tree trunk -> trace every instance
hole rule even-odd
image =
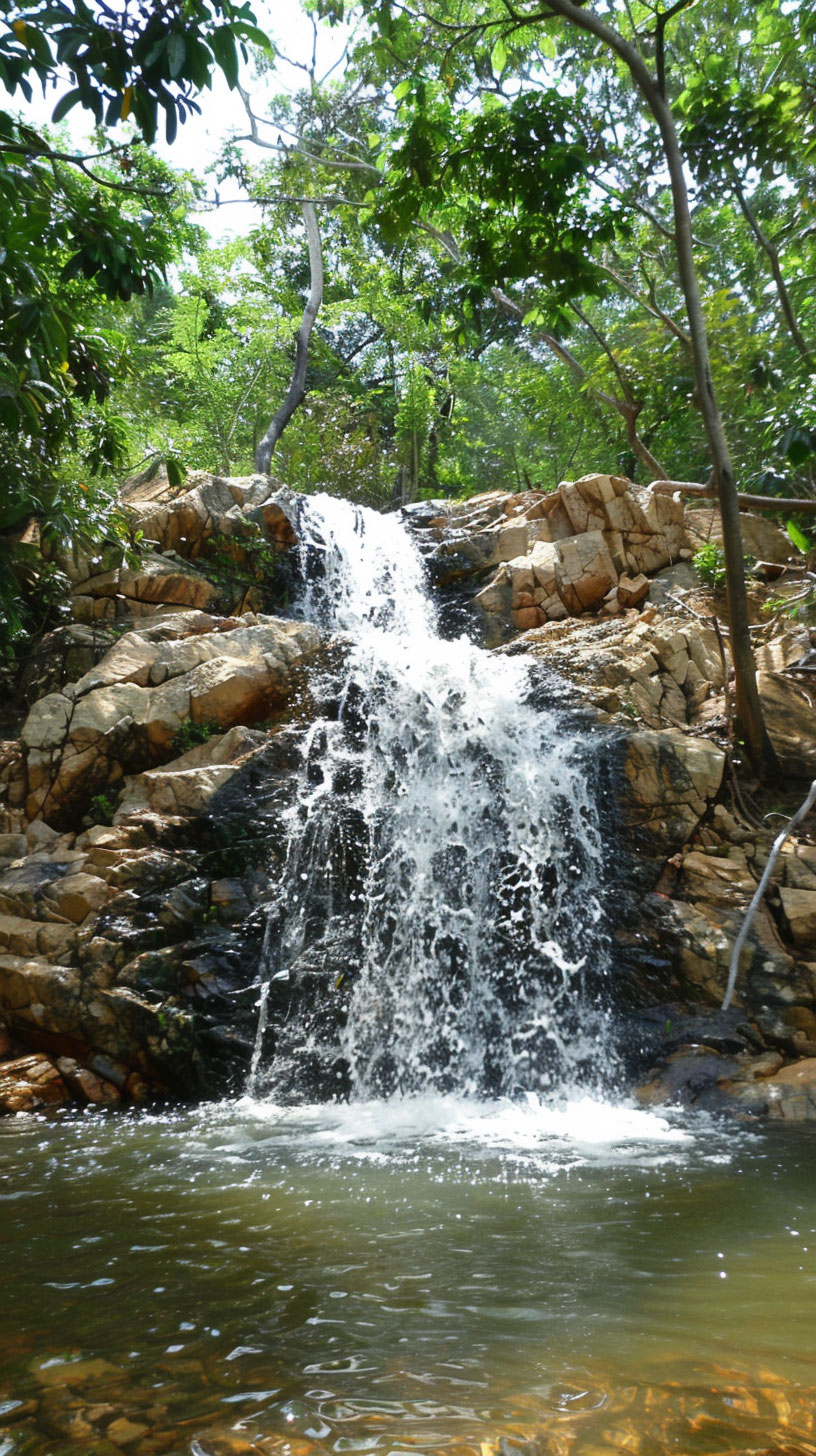
[[[323,297],[323,264],[321,240],[316,210],[313,203],[307,201],[302,203],[302,212],[306,229],[310,268],[310,293],[296,338],[295,362],[290,387],[284,400],[255,450],[255,469],[262,474],[270,474],[272,456],[282,433],[305,396],[309,340]]]
[[[697,397],[710,449],[722,521],[730,643],[735,674],[737,721],[753,768],[764,780],[778,776],[778,763],[764,725],[749,632],[749,618],[736,481],[711,375],[706,327],[694,261],[691,220],[683,159],[671,109],[637,49],[595,14],[570,0],[545,0],[552,14],[595,36],[624,62],[658,126],[670,179],[674,212],[674,240],[680,281],[686,305],[692,349]]]

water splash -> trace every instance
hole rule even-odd
[[[324,709],[305,738],[299,795],[290,813],[288,859],[267,932],[261,1019],[251,1090],[298,1100],[343,1090],[361,1098],[432,1091],[478,1095],[602,1085],[610,1073],[608,1021],[598,1002],[609,956],[604,928],[601,840],[586,741],[572,730],[563,707],[540,708],[531,702],[530,667],[520,659],[490,655],[463,638],[449,642],[440,636],[416,546],[400,522],[325,495],[305,501],[300,526],[304,554],[322,562],[322,573],[312,577],[303,611],[343,644],[341,661],[323,682]],[[277,1018],[275,1055],[266,1065],[266,1023],[274,1000]]]

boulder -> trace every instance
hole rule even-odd
[[[251,625],[237,624],[228,632],[215,631],[166,642],[148,634],[129,633],[98,666],[78,682],[37,702],[28,715],[21,736],[26,758],[27,812],[60,827],[81,818],[93,796],[120,782],[125,775],[171,758],[174,739],[186,722],[224,729],[266,718],[280,708],[293,690],[295,673],[316,650],[320,639],[312,625],[269,618],[253,619]]]
[[[816,1120],[816,1057],[810,1057],[783,1068],[764,1082],[762,1090],[767,1100],[767,1113],[772,1119],[789,1122],[800,1122]]]
[[[625,609],[636,607],[649,595],[650,587],[649,579],[642,573],[633,578],[624,573],[618,578],[616,597],[618,604]]]
[[[708,854],[693,850],[683,855],[680,864],[679,892],[689,901],[705,900],[708,905],[735,907],[747,907],[756,887],[756,880],[747,867],[744,855],[737,859]]]
[[[23,1041],[40,1041],[58,1054],[78,1058],[86,1066],[99,1053],[130,1071],[148,1075],[154,1083],[164,1077],[178,1085],[186,1074],[193,1088],[196,1076],[188,1016],[172,1005],[157,1006],[125,987],[104,987],[66,967],[41,960],[0,954],[0,1014],[12,1033]]]
[[[684,506],[680,497],[661,494],[611,475],[591,475],[572,482],[562,482],[552,496],[533,491],[504,500],[508,524],[493,526],[498,503],[491,497],[489,522],[483,513],[473,516],[470,502],[434,517],[432,567],[435,581],[445,584],[502,563],[491,583],[473,596],[473,608],[481,614],[488,644],[501,643],[511,630],[526,630],[563,617],[601,609],[608,614],[640,605],[649,591],[644,577],[676,562],[685,549],[683,531]],[[620,575],[626,578],[619,597],[615,595]],[[533,570],[536,557],[542,570]]]
[[[661,924],[661,941],[687,991],[713,1003],[720,1002],[725,991],[734,941],[741,927],[749,897],[747,885],[744,900],[739,904],[736,890],[732,905],[709,901],[700,897],[693,904],[677,899],[664,902]],[[763,907],[753,918],[746,948],[741,960],[735,995],[736,1003],[754,1011],[771,1006],[786,1014],[791,1007],[813,1003],[812,979],[784,948],[769,912]],[[789,1047],[793,1044],[791,1034],[795,1028],[791,1025],[772,1041]]]
[[[781,563],[794,559],[803,560],[802,556],[793,545],[786,532],[766,517],[745,512],[740,512],[740,526],[744,553],[763,561]],[[719,509],[707,505],[687,509],[685,517],[685,544],[695,552],[710,542],[721,546],[723,538],[722,524]]]
[[[0,1113],[31,1112],[70,1101],[70,1093],[58,1070],[46,1055],[31,1054],[0,1063]]]
[[[204,811],[215,794],[226,785],[247,755],[263,747],[267,741],[267,734],[239,726],[225,734],[216,736],[166,765],[162,769],[150,770],[128,779],[119,800],[113,823],[118,824],[129,817],[147,812],[174,816],[195,814]]]
[[[2,913],[0,917],[0,952],[22,957],[52,957],[60,961],[70,950],[74,942],[73,926]]]
[[[163,552],[173,551],[186,560],[195,560],[204,554],[213,538],[226,538],[238,541],[251,539],[261,533],[285,548],[295,543],[296,500],[287,489],[274,488],[267,476],[228,478],[197,472],[190,475],[183,488],[174,490],[163,477],[147,483],[126,485],[122,493],[136,529]]]
[[[216,601],[219,595],[218,588],[200,571],[178,559],[147,552],[136,566],[123,565],[75,584],[73,592],[73,611],[78,622],[111,622],[117,618],[143,611],[154,613],[158,608],[165,609],[183,606],[203,610]]]
[[[554,573],[558,594],[567,611],[575,615],[599,607],[610,588],[616,587],[618,576],[601,530],[593,530],[557,543]]]

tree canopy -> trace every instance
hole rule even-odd
[[[80,105],[103,127],[126,120],[132,140],[122,145],[101,131],[86,155],[69,157],[60,141],[0,116],[0,189],[28,205],[14,211],[3,317],[14,322],[0,338],[0,409],[8,459],[16,452],[21,510],[76,469],[80,448],[91,476],[154,452],[223,470],[250,469],[271,419],[279,421],[268,452],[274,472],[300,488],[330,487],[380,503],[417,494],[471,493],[497,483],[553,485],[568,471],[603,464],[635,477],[718,482],[719,490],[812,500],[816,457],[816,231],[813,174],[816,18],[799,0],[734,1],[572,0],[357,0],[346,8],[332,0],[312,8],[314,31],[343,22],[348,36],[345,58],[320,78],[316,55],[295,60],[287,85],[269,99],[270,50],[261,59],[267,98],[255,101],[245,77],[246,135],[225,139],[219,176],[236,179],[263,215],[227,250],[207,246],[191,215],[213,184],[172,176],[146,148],[162,116],[169,137],[218,67],[235,88],[242,51],[263,41],[247,5],[129,6],[126,20],[103,6],[1,6],[0,73],[11,96],[57,75],[56,118]],[[740,597],[741,550],[732,522],[732,586]],[[170,291],[161,283],[171,260],[182,270]],[[295,329],[303,345],[292,373]]]

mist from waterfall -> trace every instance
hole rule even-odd
[[[252,1075],[252,1092],[291,1101],[342,1093],[356,1098],[452,1091],[471,1096],[600,1088],[612,1075],[608,1018],[599,1004],[609,961],[603,901],[601,835],[587,734],[576,733],[566,708],[534,703],[530,664],[440,635],[416,543],[400,521],[326,495],[305,500],[299,526],[308,584],[302,612],[340,644],[315,691],[321,711],[305,735],[298,793],[289,813],[287,861],[269,917],[262,973],[261,1014]],[[274,1055],[268,1056],[273,1002],[278,1007]]]

